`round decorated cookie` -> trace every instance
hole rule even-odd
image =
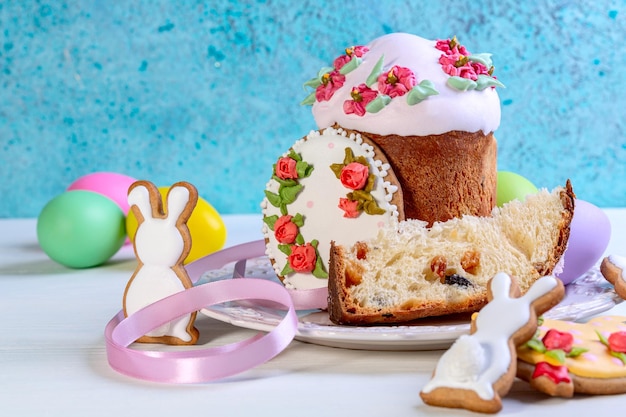
[[[382,152],[373,144],[356,133],[340,129],[328,128],[321,131],[313,131],[307,136],[297,141],[290,150],[279,158],[273,168],[272,176],[265,189],[265,197],[261,204],[263,213],[263,230],[266,242],[266,252],[277,274],[287,288],[302,290],[326,287],[327,282],[331,240],[338,244],[350,246],[359,241],[374,237],[383,226],[403,219],[402,197],[398,182]]]
[[[554,320],[544,320],[537,333],[530,341],[518,348],[517,376],[529,382],[531,386],[540,391],[553,396],[572,397],[575,393],[588,394],[614,394],[626,392],[626,317],[614,316],[601,316],[584,323]]]

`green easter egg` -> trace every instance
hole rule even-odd
[[[534,184],[524,177],[516,173],[505,171],[499,171],[497,174],[497,194],[496,198],[497,206],[501,207],[504,204],[510,201],[515,200],[523,201],[527,195],[537,193],[538,189]]]
[[[39,215],[37,223],[37,235],[40,246],[49,257],[60,264],[73,268],[86,268],[96,266],[105,262],[118,251],[123,244],[126,236],[125,227],[125,216],[117,204],[105,196],[90,191],[76,190],[63,193],[48,202]]]

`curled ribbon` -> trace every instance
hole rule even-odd
[[[236,262],[233,277],[238,279],[219,281],[198,285],[155,302],[125,318],[122,310],[110,320],[105,329],[105,339],[107,355],[110,366],[118,372],[136,378],[158,382],[179,383],[193,383],[206,382],[234,375],[264,363],[274,357],[287,347],[296,335],[298,322],[296,309],[326,308],[327,288],[311,290],[287,290],[281,285],[267,280],[245,277],[245,260],[264,255],[265,246],[263,241],[259,240],[232,247],[204,257],[186,266],[190,278],[195,285],[206,270],[217,269],[231,262]],[[286,314],[279,324],[267,334],[260,333],[246,340],[218,347],[179,351],[136,350],[129,347],[139,337],[175,319],[214,304],[240,300],[270,301],[285,306]]]

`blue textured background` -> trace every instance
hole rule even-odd
[[[456,35],[472,52],[493,52],[497,76],[508,88],[499,90],[502,104],[502,123],[496,134],[499,141],[499,169],[516,171],[540,186],[551,188],[570,178],[579,197],[601,206],[626,206],[625,76],[626,6],[625,2],[544,0],[535,2],[504,0],[467,2],[451,1],[222,1],[7,1],[0,2],[0,128],[1,176],[0,217],[36,217],[45,203],[82,175],[96,171],[114,171],[166,185],[179,180],[188,180],[222,213],[256,213],[273,161],[295,141],[315,127],[309,108],[298,106],[305,95],[301,84],[340,54],[345,46],[365,43],[387,32],[404,31],[432,39]]]

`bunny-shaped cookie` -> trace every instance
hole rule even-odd
[[[519,296],[519,289],[513,279],[505,273],[498,273],[489,281],[488,292],[489,303],[473,318],[470,335],[462,335],[440,358],[432,378],[425,386],[420,394],[426,404],[455,408],[463,408],[479,412],[494,413],[501,409],[501,397],[509,391],[515,377],[516,369],[516,346],[531,338],[537,327],[537,317],[558,303],[563,298],[564,288],[560,280],[551,276],[545,276],[536,281],[524,295]]]
[[[191,287],[192,283],[183,265],[183,261],[188,254],[191,246],[191,238],[186,224],[197,202],[197,191],[193,185],[185,182],[179,182],[171,186],[166,199],[167,214],[165,213],[159,191],[155,185],[147,181],[137,181],[129,188],[128,201],[132,211],[137,218],[138,226],[134,240],[134,250],[138,261],[138,265],[127,285],[123,299],[124,313],[127,317],[142,308],[163,298]],[[200,334],[193,324],[198,313],[194,312],[164,325],[141,337],[137,342],[173,344],[194,344]]]

